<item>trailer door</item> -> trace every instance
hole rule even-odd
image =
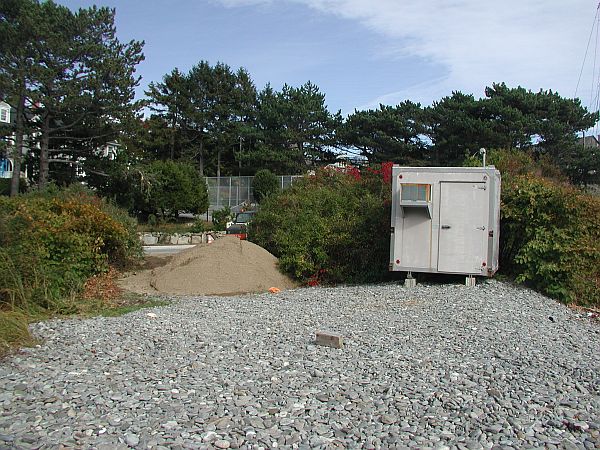
[[[486,247],[488,231],[486,227],[488,216],[488,194],[485,183],[469,182],[441,182],[441,188],[438,262],[438,272],[478,274],[484,270],[483,264],[486,259]]]

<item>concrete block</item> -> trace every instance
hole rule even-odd
[[[166,233],[160,233],[158,239],[158,244],[169,245],[171,244],[171,235]]]
[[[202,244],[203,242],[203,234],[192,234],[191,236],[190,243],[193,244]]]
[[[142,235],[142,239],[143,245],[156,245],[158,242],[158,237],[150,233],[145,233]]]
[[[179,235],[177,238],[177,245],[185,245],[190,244],[191,240],[191,239],[190,235],[185,234],[183,235]]]
[[[406,278],[404,284],[406,288],[415,288],[417,284],[416,279],[414,278]]]
[[[317,331],[316,336],[315,343],[318,345],[331,347],[336,348],[343,348],[343,337],[340,335],[321,331]]]

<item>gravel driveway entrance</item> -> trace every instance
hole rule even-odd
[[[44,322],[34,328],[45,340],[44,345],[0,362],[0,448],[49,448],[68,447],[106,449],[133,448],[392,448],[403,447],[462,448],[526,448],[531,447],[600,448],[600,325],[534,292],[493,280],[469,289],[458,285],[421,285],[411,291],[394,284],[353,287],[297,289],[273,295],[181,298],[168,307],[139,311],[122,317]],[[315,346],[312,342],[316,330],[328,330],[344,335],[344,349]]]

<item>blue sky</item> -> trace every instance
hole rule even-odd
[[[278,90],[284,83],[297,86],[309,80],[318,85],[325,94],[329,109],[347,114],[356,109],[374,108],[380,103],[393,105],[407,99],[427,105],[456,90],[482,97],[485,86],[504,80],[510,87],[520,85],[537,92],[540,88],[556,90],[565,98],[574,95],[597,5],[595,0],[305,0],[57,0],[72,9],[94,5],[116,7],[118,36],[123,41],[131,39],[145,40],[145,59],[137,71],[143,78],[138,94],[152,81],[158,81],[175,67],[185,72],[200,60],[224,62],[235,69],[242,66],[248,70],[260,90],[268,81]],[[594,35],[578,91],[584,105],[592,104],[591,92],[594,76],[593,71]]]

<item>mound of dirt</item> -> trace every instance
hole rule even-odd
[[[231,236],[217,239],[211,244],[201,244],[177,254],[170,258],[164,266],[140,272],[122,280],[121,287],[131,291],[143,293],[159,293],[185,295],[227,295],[256,292],[265,292],[271,287],[286,289],[296,287],[293,281],[277,270],[277,258],[261,247],[249,242]]]

